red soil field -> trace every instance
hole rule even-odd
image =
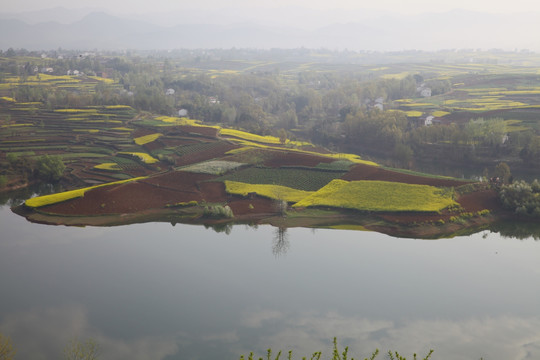
[[[268,214],[277,212],[272,200],[261,198],[246,199],[235,196],[226,195],[224,184],[220,182],[204,182],[215,177],[211,175],[177,171],[134,182],[93,189],[87,192],[84,197],[75,199],[61,203],[51,205],[41,208],[45,212],[63,215],[97,215],[131,213],[147,210],[153,208],[162,208],[175,203],[192,201],[214,203],[227,203],[231,208],[236,216],[241,216],[249,214]]]
[[[200,174],[191,172],[181,171],[173,171],[167,173],[139,181],[142,182],[154,185],[159,188],[165,188],[180,191],[199,191],[197,187],[197,183],[215,178],[217,176],[206,174]]]
[[[281,166],[302,166],[313,167],[321,163],[329,163],[335,160],[327,157],[293,152],[282,152],[274,151],[271,158],[264,160],[264,166],[277,168]]]
[[[158,139],[143,145],[143,146],[147,151],[151,152],[165,147],[165,144]]]
[[[463,195],[457,200],[463,208],[464,208],[466,212],[475,212],[480,211],[486,209],[490,209],[494,211],[502,210],[502,205],[498,200],[498,196],[496,190],[483,190]]]
[[[171,138],[163,137],[159,139],[165,146],[166,147],[175,147],[179,146],[196,144],[199,142],[198,141],[191,139],[175,138]]]
[[[432,178],[409,174],[402,173],[384,169],[374,166],[362,164],[357,164],[347,173],[341,179],[349,181],[368,180],[373,180],[395,182],[399,182],[411,184],[428,185],[440,187],[455,187],[466,184],[467,182],[457,180]]]
[[[198,163],[200,162],[217,158],[224,156],[226,152],[238,148],[237,145],[232,144],[222,141],[220,145],[211,147],[211,148],[201,151],[181,156],[177,161],[176,164],[181,166],[184,165],[188,165]]]
[[[157,132],[153,129],[141,128],[134,130],[133,134],[132,132],[132,137],[135,138],[136,138],[152,134],[154,134]]]

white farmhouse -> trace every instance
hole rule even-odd
[[[430,97],[432,96],[432,92],[431,88],[424,88],[420,91],[420,95],[423,97]]]

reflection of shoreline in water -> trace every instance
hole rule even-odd
[[[493,232],[500,234],[502,237],[507,238],[522,240],[532,238],[536,241],[540,240],[540,223],[531,221],[500,221],[492,224],[489,229]]]

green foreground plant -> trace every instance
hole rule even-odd
[[[333,343],[332,356],[331,360],[353,360],[356,358],[349,358],[349,349],[350,348],[346,347],[340,352],[337,342],[337,338],[334,336]],[[268,348],[267,353],[265,358],[261,357],[256,358],[252,351],[246,359],[244,355],[241,355],[239,360],[280,360],[282,353],[281,349],[274,358],[272,355],[272,350]],[[406,358],[402,356],[396,351],[388,351],[387,355],[390,360],[406,360]],[[313,353],[310,357],[303,357],[300,359],[305,360],[309,359],[312,360],[320,360],[322,355],[322,351],[318,351]],[[374,360],[379,354],[379,349],[377,349],[368,357],[364,358],[364,360]],[[426,356],[421,359],[423,360],[429,360],[434,351],[435,350],[430,350]],[[292,360],[293,358],[292,350],[288,351],[287,360]],[[417,354],[413,354],[413,360],[417,360]]]

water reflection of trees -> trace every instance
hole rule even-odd
[[[272,245],[272,253],[277,257],[281,256],[286,254],[289,248],[290,244],[288,239],[287,228],[283,227],[279,227],[274,230],[274,235]]]
[[[540,240],[540,224],[538,223],[518,221],[506,221],[502,222],[498,222],[492,225],[490,228],[491,231],[499,233],[502,237],[509,238],[515,238],[521,240],[532,238],[536,241]]]
[[[214,230],[217,233],[224,233],[228,236],[231,232],[233,227],[233,223],[218,223],[214,224],[204,224],[204,225],[206,229],[210,228]]]

